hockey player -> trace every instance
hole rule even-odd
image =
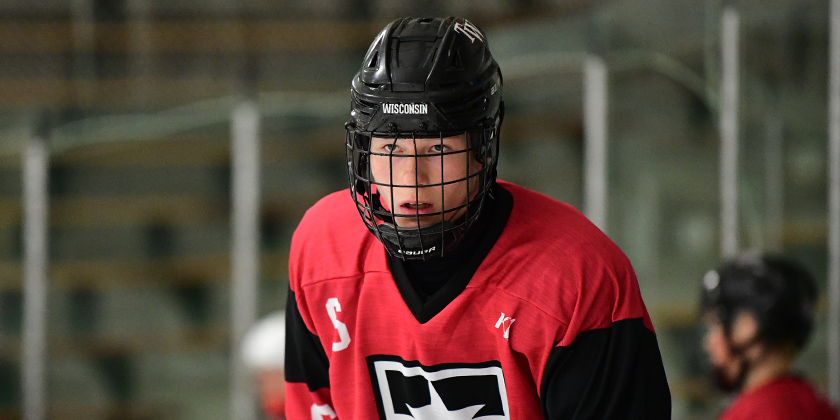
[[[670,395],[655,335],[631,265],[619,248],[573,207],[496,178],[499,135],[504,113],[501,70],[491,55],[485,33],[464,18],[404,18],[388,24],[373,41],[351,86],[351,121],[345,125],[350,189],[326,196],[306,212],[293,236],[289,271],[291,289],[287,306],[287,417],[293,420],[328,419],[360,420],[435,419],[616,419],[658,420],[670,418]]]
[[[707,328],[704,345],[713,366],[717,384],[725,391],[739,391],[736,401],[721,415],[720,420],[742,420],[755,419],[778,420],[838,420],[838,414],[827,400],[805,378],[792,373],[792,365],[796,355],[807,342],[813,323],[813,308],[817,295],[816,285],[813,278],[803,266],[782,256],[744,254],[727,262],[718,270],[707,273],[703,280],[704,288],[702,302]]]

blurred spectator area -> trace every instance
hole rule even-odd
[[[719,262],[717,90],[720,82],[719,41],[721,1],[627,0],[474,0],[464,1],[352,0],[228,1],[154,0],[0,0],[0,255],[0,419],[20,419],[20,343],[22,308],[22,252],[21,149],[31,133],[44,133],[51,146],[48,376],[49,416],[53,419],[225,419],[229,418],[230,328],[231,109],[242,98],[256,99],[263,112],[260,221],[261,267],[259,313],[263,315],[285,306],[289,239],[303,212],[324,194],[346,187],[343,140],[350,81],[376,32],[395,17],[409,15],[464,15],[484,28],[504,74],[507,113],[502,133],[500,176],[583,209],[582,57],[600,56],[609,68],[608,234],[631,258],[657,332],[673,393],[675,419],[711,419],[719,401],[705,382],[696,307],[701,275]],[[802,260],[817,273],[825,273],[827,0],[747,0],[734,3],[741,14],[741,247],[786,251]],[[800,364],[819,381],[825,381],[825,317]]]

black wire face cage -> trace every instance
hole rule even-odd
[[[495,180],[498,151],[497,130],[495,123],[483,124],[477,129],[453,132],[424,133],[404,132],[378,133],[359,131],[353,123],[346,123],[346,148],[350,190],[360,215],[367,227],[385,246],[390,255],[406,260],[425,260],[446,255],[456,248],[463,237],[479,217],[489,190]],[[442,169],[439,181],[415,185],[395,184],[393,165],[394,158],[414,158],[415,179],[417,179],[419,159],[439,159],[443,169],[444,157],[471,153],[475,159],[466,158],[466,176],[455,179],[445,179]],[[418,203],[422,188],[440,188],[440,208],[435,208],[434,212],[420,215],[418,211],[411,214],[400,213],[399,203],[395,202],[393,192],[395,188],[413,188]],[[438,139],[442,146],[445,138],[464,134],[467,139],[467,149],[430,153],[416,149],[417,139]],[[413,151],[396,153],[371,150],[372,137],[392,140],[394,145],[400,140],[411,140]],[[382,156],[389,160],[389,179],[373,179],[370,162],[372,156]],[[466,196],[457,203],[451,203],[452,197],[445,196],[443,187],[464,182],[466,186]],[[390,202],[382,204],[379,190],[388,189],[392,192]],[[428,220],[438,218],[437,222],[429,225]],[[463,216],[452,219],[463,209]]]

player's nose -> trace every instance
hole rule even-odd
[[[403,158],[392,164],[396,166],[394,169],[396,179],[399,184],[409,186],[418,186],[425,185],[428,180],[428,171],[426,167],[423,163],[423,158],[418,156],[414,153]]]

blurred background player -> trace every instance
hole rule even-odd
[[[285,381],[284,377],[286,316],[284,311],[279,311],[263,318],[251,327],[243,338],[241,351],[244,364],[253,374],[256,379],[260,401],[266,416],[272,420],[280,420],[285,419]]]
[[[774,420],[837,420],[838,414],[825,397],[805,378],[792,372],[795,357],[808,341],[813,323],[817,288],[813,277],[802,265],[786,257],[774,255],[744,254],[727,262],[718,269],[707,273],[703,280],[702,308],[707,328],[704,344],[712,365],[716,384],[725,391],[738,393],[735,400],[722,414],[720,420],[744,420],[751,419]]]

